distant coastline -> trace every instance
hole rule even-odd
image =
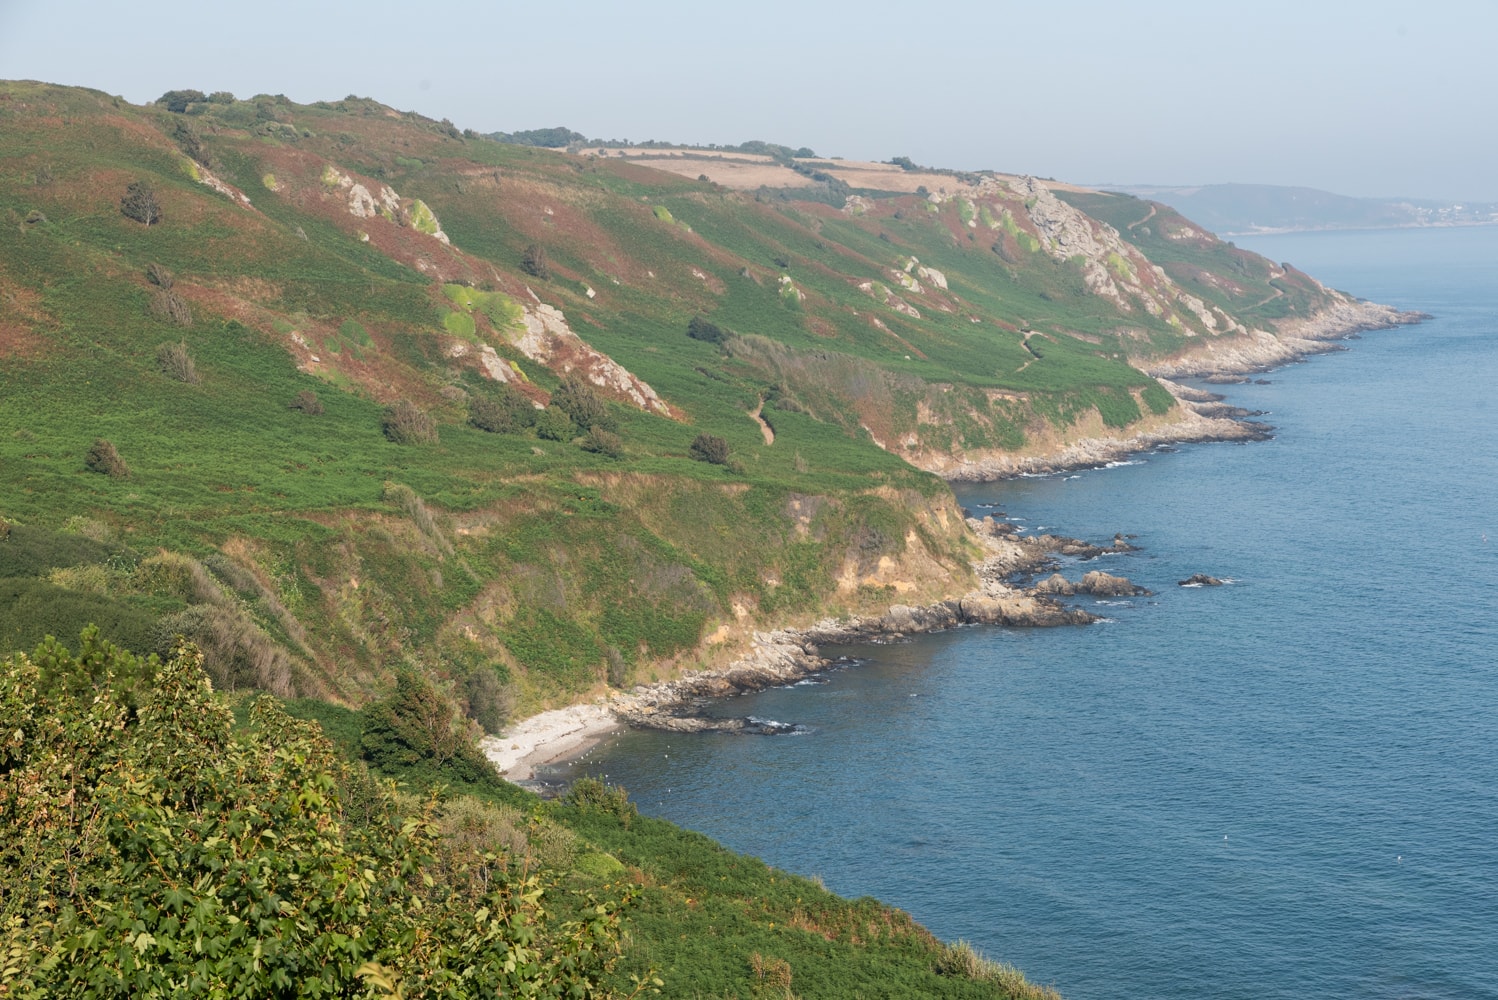
[[[1348,196],[1313,188],[1257,184],[1232,183],[1199,185],[1102,185],[1098,188],[1161,203],[1189,218],[1192,222],[1224,238],[1329,231],[1378,231],[1413,228],[1447,228],[1498,224],[1498,203],[1407,198],[1381,198]]]
[[[1498,226],[1498,219],[1492,220],[1425,223],[1418,222],[1398,225],[1366,226],[1350,225],[1329,225],[1313,227],[1302,227],[1258,228],[1234,231],[1225,230],[1216,234],[1223,238],[1237,238],[1304,234],[1337,233],[1346,234],[1364,232],[1369,233],[1394,231],[1491,227]]]

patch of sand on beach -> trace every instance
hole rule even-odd
[[[485,737],[479,744],[481,750],[503,776],[512,781],[525,781],[533,777],[536,768],[580,754],[605,736],[621,727],[609,708],[600,704],[583,704],[541,713],[513,724],[500,735]]]

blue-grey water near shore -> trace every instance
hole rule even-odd
[[[732,700],[714,710],[799,724],[801,736],[626,734],[601,746],[575,767],[625,785],[640,806],[849,895],[871,894],[907,910],[942,938],[963,938],[1077,1000],[1110,997],[1498,998],[1498,400],[1498,228],[1271,237],[1239,242],[1361,296],[1435,314],[1421,327],[1369,333],[1340,352],[1270,373],[1271,384],[1226,387],[1230,403],[1269,411],[1276,438],[1256,444],[1191,446],[1106,470],[959,488],[959,499],[976,514],[1001,510],[1022,523],[1105,543],[1117,530],[1136,534],[1141,552],[1103,558],[1102,567],[1156,590],[1157,597],[1085,604],[1112,620],[1079,629],[965,628],[908,642],[842,650],[854,663],[813,683]],[[1180,589],[1175,582],[1199,571],[1234,581],[1222,588]]]

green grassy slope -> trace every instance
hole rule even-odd
[[[63,552],[81,535],[114,546],[84,569],[42,559],[6,576],[11,643],[34,642],[44,619],[16,611],[47,597],[58,610],[44,627],[71,631],[108,605],[140,648],[180,627],[218,651],[207,660],[218,682],[361,705],[386,690],[398,665],[417,666],[484,720],[659,674],[712,653],[700,640],[725,625],[729,651],[757,624],[954,593],[969,583],[970,546],[948,490],[910,464],[982,450],[1019,451],[1091,419],[1120,430],[1169,413],[1175,401],[1125,359],[1167,353],[1210,332],[1184,303],[1190,295],[1254,324],[1318,309],[1326,296],[1311,280],[1189,231],[1169,210],[1118,196],[1063,194],[1089,218],[1018,179],[978,178],[952,195],[866,193],[841,208],[786,192],[745,194],[622,161],[500,144],[363,98],[304,106],[266,95],[136,107],[97,92],[32,83],[0,83],[0,348],[7,391],[0,400],[0,514]],[[606,428],[588,432],[551,410],[499,434],[467,422],[475,402],[544,407],[569,371],[583,373],[603,402]],[[434,420],[435,442],[398,444],[383,430],[388,407],[406,400]],[[152,188],[161,219],[147,226],[120,211],[131,183]],[[130,475],[91,472],[85,458],[98,439],[111,442]],[[697,435],[720,437],[731,454],[726,466],[692,460]],[[694,316],[721,330],[717,343],[685,335]],[[162,366],[168,347],[193,371],[185,382]],[[310,392],[320,413],[290,404]]]
[[[22,649],[96,622],[130,650],[167,653],[180,632],[200,645],[213,685],[243,709],[247,690],[268,690],[322,725],[349,755],[419,787],[442,780],[482,799],[474,824],[530,844],[557,880],[583,892],[639,886],[630,947],[614,985],[655,968],[680,996],[1001,996],[1007,979],[872,900],[850,902],[627,809],[612,798],[544,806],[459,754],[440,766],[427,745],[397,767],[379,756],[396,744],[385,710],[418,677],[460,744],[518,714],[735,656],[757,627],[949,596],[971,586],[974,548],[946,484],[908,462],[984,450],[1019,451],[1093,420],[1119,430],[1169,415],[1175,400],[1130,362],[1213,334],[1186,300],[1193,296],[1252,326],[1321,309],[1328,294],[1308,278],[1207,238],[1164,208],[1116,196],[1063,194],[1086,215],[1017,180],[983,177],[950,196],[865,191],[842,207],[784,192],[741,193],[629,163],[501,144],[360,98],[303,107],[273,96],[136,107],[97,91],[0,82],[0,649]],[[161,215],[148,226],[120,211],[132,183],[150,187]],[[511,415],[500,433],[475,427],[476,403]],[[391,429],[400,403],[416,408],[414,444]],[[698,435],[720,439],[726,463],[694,460]],[[686,335],[697,317],[720,331],[704,340]]]

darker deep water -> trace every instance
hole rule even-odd
[[[640,806],[851,896],[870,894],[908,910],[941,938],[963,938],[1077,1000],[1122,997],[1498,998],[1498,463],[1498,228],[1283,236],[1239,241],[1357,294],[1436,316],[1423,326],[1367,334],[1350,349],[1271,373],[1272,385],[1226,386],[1229,403],[1268,411],[1278,433],[1269,443],[1191,446],[1112,469],[957,488],[960,501],[980,516],[993,504],[1025,525],[1105,543],[1117,530],[1136,534],[1141,551],[1094,564],[1156,590],[1158,597],[1094,603],[1112,620],[1085,628],[1042,630],[966,628],[905,643],[840,650],[857,662],[814,683],[737,699],[721,711],[800,724],[805,734],[773,737],[628,733],[594,751],[576,767],[627,787]],[[1174,582],[1199,571],[1236,581],[1217,589],[1179,589]]]

